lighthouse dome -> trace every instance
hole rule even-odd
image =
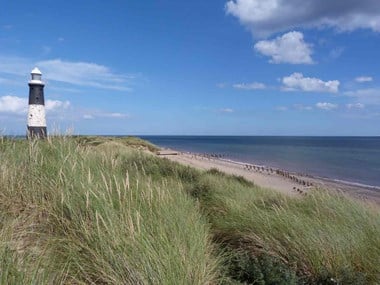
[[[42,78],[42,74],[40,70],[36,67],[31,71],[31,81],[28,82],[31,84],[37,84],[44,85],[44,84],[41,79]]]
[[[31,71],[31,75],[32,74],[42,75],[41,71],[36,67]]]

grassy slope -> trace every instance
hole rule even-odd
[[[9,142],[1,144],[0,199],[0,257],[3,261],[0,268],[0,284],[57,284],[61,283],[80,284],[204,284],[215,282],[218,260],[212,254],[213,248],[210,242],[208,226],[194,202],[182,189],[181,185],[172,181],[153,182],[134,166],[126,167],[126,162],[143,155],[124,146],[123,142],[113,142],[92,147],[81,147],[72,140],[57,139],[50,142],[39,142],[28,145],[27,142]]]
[[[331,193],[317,189],[305,197],[292,198],[270,190],[257,187],[242,178],[228,176],[215,170],[201,173],[188,167],[180,167],[168,161],[152,159],[142,166],[149,175],[158,179],[165,177],[176,177],[181,181],[188,193],[199,201],[203,213],[210,221],[215,242],[232,254],[227,261],[231,276],[238,280],[258,284],[336,284],[379,284],[380,276],[380,213],[377,206],[365,204],[342,195]]]
[[[238,284],[242,282],[261,284],[335,284],[376,284],[380,279],[380,214],[378,209],[344,197],[318,190],[304,198],[291,198],[257,187],[241,178],[228,176],[215,171],[203,172],[149,155],[136,149],[156,150],[154,146],[133,138],[118,138],[78,137],[74,138],[57,138],[50,141],[34,143],[9,141],[0,141],[0,259],[0,284],[89,284],[215,284],[219,283]]]

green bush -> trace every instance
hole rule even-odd
[[[228,276],[232,279],[241,283],[248,284],[271,285],[284,285],[299,284],[296,274],[281,261],[275,258],[265,254],[255,255],[251,255],[247,252],[229,248],[226,253],[227,257],[225,266],[228,271]]]

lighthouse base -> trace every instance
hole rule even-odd
[[[35,138],[42,138],[42,139],[46,138],[47,134],[47,129],[46,127],[32,126],[28,126],[27,129],[27,135],[28,139]]]

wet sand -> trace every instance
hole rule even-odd
[[[347,184],[342,182],[320,178],[313,177],[309,175],[289,172],[285,170],[277,169],[269,167],[252,164],[231,161],[220,157],[216,155],[211,155],[190,153],[178,152],[179,151],[165,149],[160,151],[159,155],[181,164],[191,166],[200,169],[209,170],[207,169],[215,168],[228,174],[241,176],[261,187],[273,189],[288,195],[306,195],[311,189],[320,188],[342,192],[363,200],[374,202],[380,205],[380,190],[364,186]]]

